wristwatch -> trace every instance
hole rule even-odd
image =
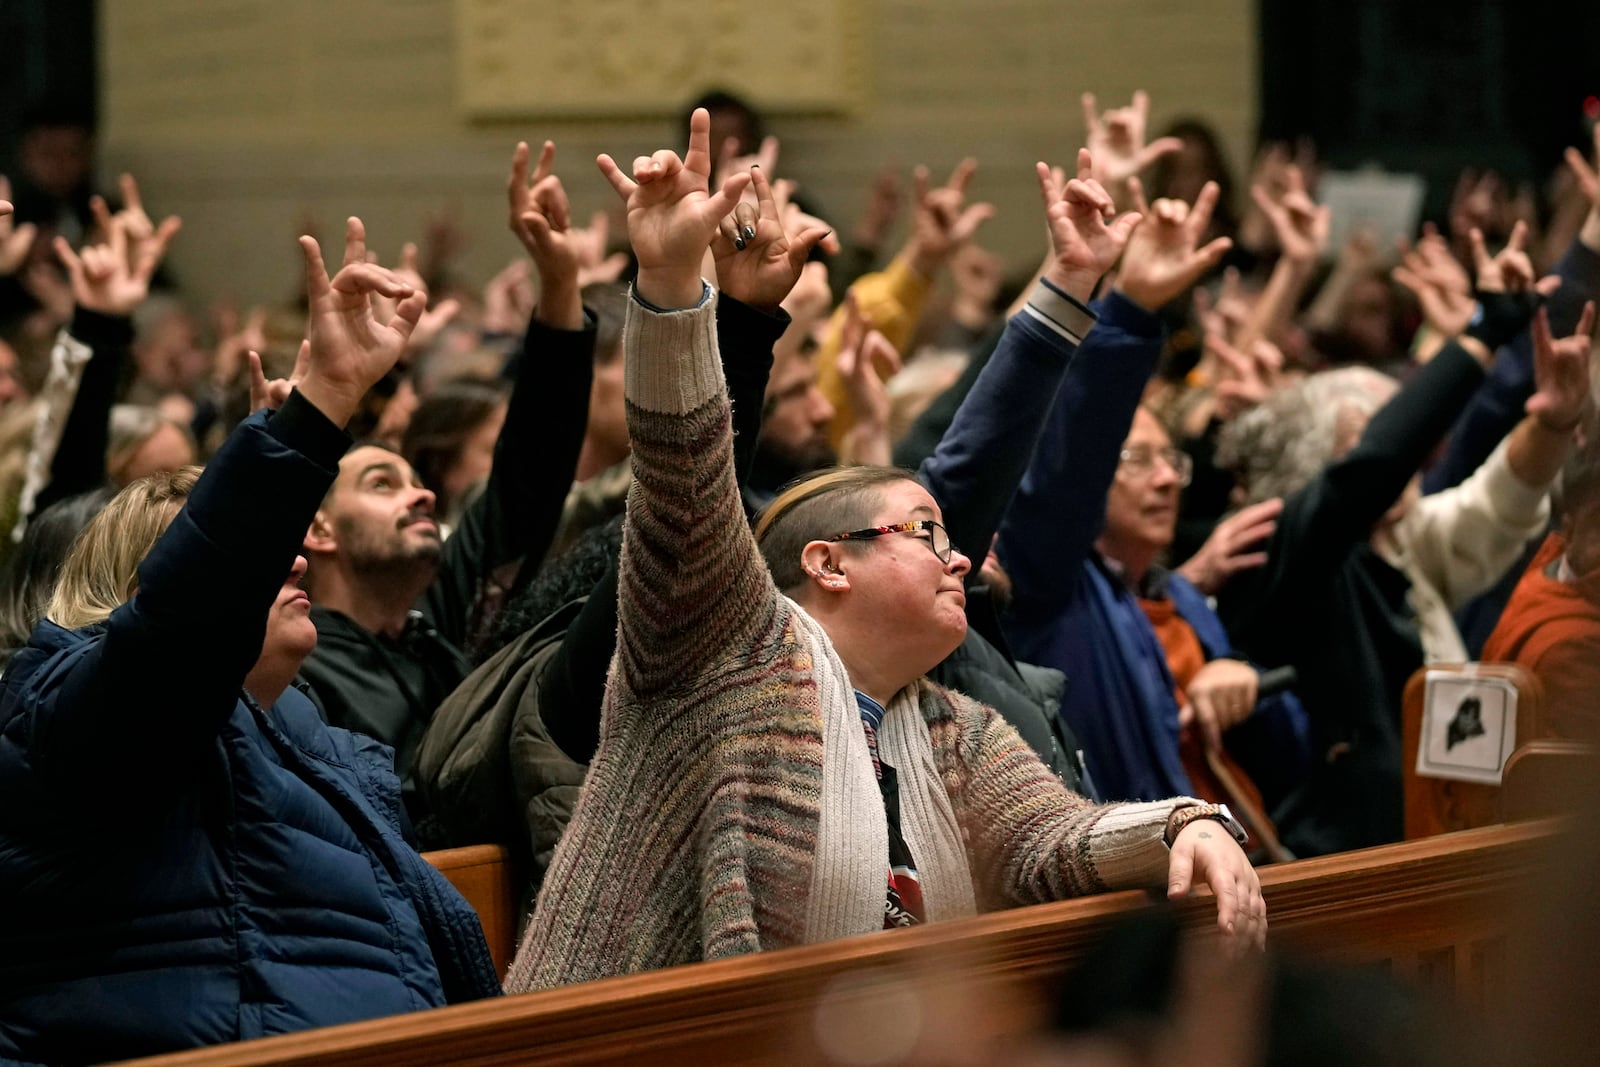
[[[1191,822],[1201,819],[1214,821],[1220,824],[1239,845],[1244,846],[1248,841],[1248,834],[1244,827],[1237,821],[1225,804],[1198,804],[1179,809],[1169,817],[1167,829],[1166,841],[1169,846],[1174,842],[1181,831]]]

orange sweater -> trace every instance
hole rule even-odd
[[[1485,661],[1516,662],[1538,676],[1544,686],[1551,725],[1558,737],[1600,741],[1600,573],[1590,574],[1569,584],[1548,573],[1565,552],[1565,542],[1559,534],[1549,535],[1517,586],[1482,654]]]

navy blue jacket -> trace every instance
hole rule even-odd
[[[249,418],[223,446],[168,529],[140,566],[138,592],[102,625],[73,632],[43,621],[0,684],[0,1056],[60,1063],[121,1058],[394,1014],[492,994],[498,989],[480,926],[469,906],[402,838],[398,787],[388,748],[323,724],[310,700],[292,689],[263,711],[241,689],[262,648],[268,615],[316,507],[332,481],[348,438],[297,392],[279,413]]]
[[[1121,446],[1161,349],[1164,331],[1156,317],[1114,292],[1101,304],[1094,345],[1083,344],[1062,382],[1038,448],[1001,526],[1000,555],[1013,579],[1016,595],[1004,629],[1017,658],[1062,670],[1070,681],[1061,714],[1085,751],[1087,765],[1101,794],[1109,800],[1155,800],[1193,792],[1179,757],[1178,710],[1173,681],[1162,646],[1135,596],[1093,549],[1103,527],[1107,495],[1120,461]],[[1168,575],[1167,592],[1179,614],[1194,628],[1208,659],[1233,655],[1225,630],[1202,596],[1182,576]],[[1256,714],[1290,717],[1289,735],[1301,714],[1295,703],[1266,700]]]

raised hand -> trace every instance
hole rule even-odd
[[[513,261],[486,284],[483,293],[482,331],[487,334],[521,334],[526,327],[537,302],[537,290],[531,277],[531,269],[528,260],[519,258]]]
[[[1259,548],[1275,531],[1276,521],[1282,510],[1282,500],[1273,498],[1246,507],[1218,523],[1211,535],[1194,556],[1175,569],[1206,595],[1215,596],[1236,573],[1264,565],[1268,556]]]
[[[1264,338],[1255,339],[1247,354],[1228,343],[1223,334],[1208,332],[1205,338],[1206,351],[1216,360],[1218,372],[1214,395],[1216,399],[1216,417],[1225,422],[1264,402],[1276,392],[1280,385],[1284,360],[1280,348]]]
[[[891,403],[884,381],[900,371],[902,364],[900,354],[882,333],[872,328],[858,308],[853,295],[847,295],[837,367],[849,394],[855,419],[841,450],[851,463],[866,465],[889,465],[892,461],[892,446],[889,434]]]
[[[1476,308],[1472,293],[1471,278],[1452,253],[1444,238],[1430,226],[1415,246],[1402,252],[1401,263],[1392,270],[1392,277],[1415,295],[1429,327],[1445,338],[1454,337],[1467,327]]]
[[[1175,137],[1163,137],[1146,145],[1150,97],[1141,89],[1133,94],[1131,106],[1111,109],[1102,114],[1098,112],[1095,94],[1086,92],[1081,97],[1086,129],[1085,145],[1092,154],[1095,167],[1093,177],[1109,190],[1117,193],[1133,178],[1157,160],[1182,148],[1182,141]]]
[[[242,323],[237,309],[228,302],[214,309],[215,331],[218,338],[213,363],[212,379],[218,386],[226,386],[234,381],[245,364],[249,352],[267,347],[267,310],[261,307],[252,308]]]
[[[392,269],[393,275],[402,283],[423,296],[425,308],[412,333],[407,347],[414,352],[426,349],[461,311],[460,301],[450,297],[428,306],[429,290],[420,265],[419,249],[415,242],[407,242],[402,247],[398,265]],[[398,302],[377,293],[371,297],[374,316],[382,322],[394,317]],[[369,263],[380,265],[377,256],[369,252],[367,258]]]
[[[1259,676],[1255,668],[1242,661],[1224,658],[1210,661],[1199,670],[1184,688],[1189,703],[1179,711],[1180,728],[1198,725],[1207,748],[1215,752],[1222,747],[1222,734],[1249,716],[1254,711],[1259,685]]]
[[[288,378],[268,380],[265,375],[260,354],[254,349],[247,352],[250,386],[250,409],[252,413],[264,409],[276,410],[282,406],[292,391],[305,377],[310,363],[310,342],[303,340],[299,347],[295,364]]]
[[[580,269],[586,259],[595,259],[593,236],[586,231],[573,231],[570,204],[560,180],[552,171],[555,149],[552,141],[545,141],[531,179],[528,173],[529,148],[526,142],[518,142],[508,183],[509,226],[535,262],[540,276],[540,317],[551,324],[573,330],[582,326]]]
[[[1309,194],[1301,167],[1288,163],[1282,170],[1283,183],[1279,190],[1262,183],[1253,184],[1251,188],[1252,199],[1271,227],[1282,255],[1296,265],[1309,269],[1314,265],[1327,245],[1332,211],[1327,206],[1316,204]]]
[[[299,388],[301,393],[333,422],[343,426],[357,410],[366,391],[394,367],[404,353],[425,306],[426,296],[391,272],[367,260],[366,233],[360,219],[352,217],[347,220],[343,265],[330,281],[319,245],[312,237],[302,236],[299,241],[304,256],[309,307],[306,339],[310,345],[307,367]],[[398,301],[392,316],[383,321],[374,315],[373,296]]]
[[[876,249],[880,247],[899,214],[902,196],[901,180],[897,168],[889,163],[877,175],[872,184],[866,209],[853,230],[854,244],[867,249]]]
[[[731,215],[723,220],[711,245],[719,289],[750,306],[770,311],[778,308],[799,280],[812,248],[831,231],[815,221],[796,232],[786,232],[766,173],[758,167],[750,172],[756,207],[742,198]]]
[[[1528,227],[1519,220],[1513,227],[1507,242],[1498,253],[1492,256],[1488,253],[1483,233],[1479,228],[1469,230],[1468,238],[1474,262],[1477,290],[1484,292],[1520,293],[1537,287],[1542,292],[1551,291],[1560,282],[1557,278],[1552,285],[1549,278],[1536,283],[1536,273],[1526,250]]]
[[[147,297],[151,279],[181,223],[176,217],[167,219],[147,239],[131,241],[127,232],[129,223],[121,217],[111,217],[107,223],[107,244],[86,246],[77,254],[63,237],[56,237],[53,247],[67,269],[75,303],[80,307],[103,314],[117,316],[129,316]]]
[[[17,272],[27,260],[37,233],[37,227],[33,224],[15,225],[11,217],[13,207],[9,200],[11,189],[9,180],[0,174],[0,277],[8,276]]]
[[[1129,184],[1136,208],[1145,213],[1132,216],[1143,219],[1131,233],[1117,278],[1117,289],[1145,309],[1154,311],[1183,294],[1219,263],[1232,245],[1231,239],[1221,236],[1201,247],[1200,242],[1207,231],[1220,192],[1215,182],[1206,182],[1192,208],[1181,200],[1161,199],[1146,207],[1142,187],[1136,177]]]
[[[781,144],[776,136],[769,135],[763,138],[755,154],[741,156],[737,155],[738,139],[732,137],[726,138],[720,147],[717,163],[713,173],[712,186],[720,188],[732,174],[760,169],[770,176],[776,174]],[[743,197],[748,201],[754,202],[752,190],[747,188]]]
[[[1115,208],[1111,196],[1092,176],[1093,160],[1088,149],[1079,149],[1076,176],[1070,180],[1041,161],[1035,167],[1045,207],[1047,227],[1053,250],[1043,277],[1080,301],[1088,301],[1103,274],[1117,261],[1141,217],[1134,211],[1113,219]]]
[[[597,166],[626,203],[629,236],[639,267],[635,288],[641,298],[664,309],[694,307],[703,294],[698,269],[723,217],[730,214],[750,179],[747,173],[732,174],[715,194],[708,189],[710,168],[708,111],[699,107],[691,117],[689,145],[684,159],[667,149],[634,160],[631,180],[608,154],[597,157]]]
[[[1589,300],[1585,305],[1575,332],[1570,336],[1558,339],[1552,337],[1546,310],[1542,306],[1536,313],[1533,321],[1534,363],[1536,391],[1526,402],[1526,413],[1537,418],[1543,427],[1555,433],[1570,433],[1581,421],[1590,392],[1589,367],[1595,321],[1595,303]]]
[[[953,254],[976,234],[977,228],[994,215],[994,207],[987,203],[966,204],[967,189],[978,167],[975,159],[967,158],[957,165],[945,185],[930,189],[930,176],[926,167],[918,167],[914,172],[915,203],[911,238],[908,247],[912,269],[925,278],[934,278]]]

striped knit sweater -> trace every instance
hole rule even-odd
[[[824,809],[837,811],[836,797],[824,797],[825,761],[845,759],[841,744],[825,751],[824,737],[843,717],[859,726],[848,687],[824,682],[844,676],[841,662],[798,607],[778,592],[758,552],[741,505],[733,469],[729,408],[716,349],[713,299],[692,310],[658,314],[631,300],[625,336],[626,386],[634,468],[620,569],[618,649],[610,670],[597,751],[571,821],[552,859],[533,917],[505,984],[511,993],[880,929],[887,856],[830,836],[826,858],[817,854]],[[934,767],[956,818],[977,908],[985,910],[1047,901],[1101,890],[1164,885],[1169,857],[1163,838],[1170,811],[1193,800],[1096,806],[1069,792],[1001,717],[970,699],[925,681],[913,693],[926,727]],[[811,899],[814,870],[841,867],[869,897],[837,907]],[[821,914],[849,917],[818,927]]]

